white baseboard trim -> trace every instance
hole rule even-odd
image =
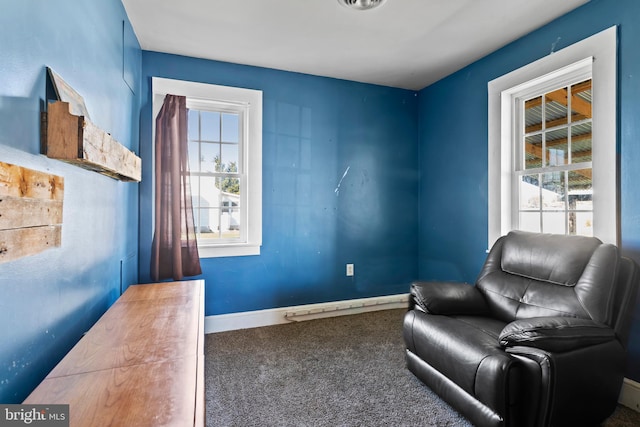
[[[355,314],[372,311],[408,307],[409,294],[399,294],[395,295],[313,304],[228,314],[205,316],[205,334],[227,331],[281,324],[327,317]]]
[[[621,392],[619,398],[619,403],[635,411],[640,412],[640,383],[627,378],[625,378],[622,385]]]

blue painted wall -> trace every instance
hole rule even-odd
[[[138,151],[140,99],[141,50],[131,28],[120,0],[60,0],[52,1],[30,0],[0,0],[0,161],[63,176],[65,185],[63,216],[62,246],[11,262],[0,264],[0,403],[20,403],[119,295],[122,286],[137,282],[138,184],[125,183],[39,155],[39,116],[45,101],[45,66],[51,67],[83,96],[93,121],[130,149]],[[123,20],[128,28],[123,38]]]
[[[260,256],[204,259],[202,278],[206,279],[206,314],[211,315],[321,302],[403,293],[407,291],[409,282],[417,277],[418,139],[416,92],[307,75],[144,51],[143,56],[143,107],[141,125],[141,151],[144,165],[149,165],[151,158],[151,111],[150,82],[152,76],[263,90],[263,244]],[[148,281],[151,239],[151,169],[144,167],[141,189],[140,278]],[[346,263],[355,263],[354,278],[344,276]],[[338,184],[348,168],[338,192]]]
[[[420,91],[420,159],[421,171],[420,194],[420,245],[419,268],[421,279],[449,279],[473,281],[485,258],[487,235],[487,150],[488,116],[487,82],[549,54],[553,49],[558,50],[614,25],[619,25],[618,62],[618,143],[620,156],[621,244],[624,253],[640,263],[640,191],[639,182],[640,146],[640,35],[640,3],[636,0],[592,0],[591,2],[456,73]],[[630,348],[628,377],[640,381],[640,306],[635,313]]]

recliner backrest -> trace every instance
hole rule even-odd
[[[613,290],[615,285],[620,257],[615,245],[605,244],[593,237],[546,234],[513,231],[498,240],[491,250],[475,284],[484,295],[494,317],[509,322],[517,319],[547,316],[566,316],[590,319],[612,325]]]

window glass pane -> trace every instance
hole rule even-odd
[[[525,161],[525,169],[530,169],[542,167],[542,134],[536,134],[525,137],[525,147],[524,151]]]
[[[222,144],[221,148],[222,152],[222,162],[224,166],[222,171],[229,172],[239,172],[238,167],[238,144]]]
[[[219,171],[220,147],[220,143],[202,143],[200,148],[201,157],[200,155],[201,167],[201,172],[214,172]]]
[[[219,237],[219,209],[204,209],[198,209],[199,221],[199,227],[197,231],[200,233],[200,237],[206,239],[215,238]]]
[[[221,230],[221,237],[227,239],[232,239],[240,237],[240,213],[239,209],[227,208],[223,208],[220,220]]]
[[[200,203],[201,207],[219,207],[219,191],[216,185],[216,178],[214,177],[205,176],[200,178]]]
[[[572,211],[578,211],[569,213],[569,233],[589,236],[593,236],[593,200],[592,173],[592,169],[582,169],[568,172],[568,208]]]
[[[216,187],[224,193],[224,196],[236,195],[236,198],[232,201],[235,203],[234,206],[239,206],[239,198],[237,197],[240,193],[240,179],[232,177],[217,177],[216,180]]]
[[[554,166],[563,165],[568,163],[568,128],[561,128],[546,133],[546,166]]]
[[[198,110],[188,110],[188,140],[199,140],[199,114]]]
[[[525,101],[525,117],[524,126],[525,126],[524,133],[529,133],[542,130],[542,97],[540,96],[535,98]]]
[[[521,177],[520,182],[519,194],[520,202],[520,209],[523,210],[540,209],[540,199],[539,174],[533,175],[525,175]]]
[[[220,141],[220,112],[204,111],[200,111],[201,129],[201,139],[208,141]]]
[[[574,234],[586,236],[593,236],[593,212],[570,212],[569,216],[570,230],[570,234]]]
[[[189,172],[199,172],[200,170],[199,142],[188,141],[188,150]]]
[[[571,163],[587,162],[592,161],[592,122],[590,121],[571,126]]]
[[[196,234],[199,234],[200,232],[201,227],[200,224],[200,218],[199,209],[196,208],[196,205],[193,206],[194,225]]]
[[[567,108],[568,103],[567,96],[567,88],[561,88],[545,94],[545,112],[544,110],[546,124],[546,128],[549,129],[559,125],[563,125],[567,123]]]
[[[593,194],[592,183],[592,170],[590,169],[584,169],[569,171],[568,177],[569,179],[568,186],[569,200],[570,202],[569,209],[592,209],[592,198]]]
[[[237,143],[239,140],[239,115],[230,113],[222,113],[222,141],[227,142],[232,142]]]
[[[200,206],[199,195],[199,179],[196,175],[187,177],[187,181],[189,189],[189,194],[191,195],[192,203],[192,207],[195,209]]]
[[[542,210],[565,210],[565,172],[550,172],[548,173],[541,174],[542,178]]]
[[[519,217],[519,229],[525,231],[536,232],[540,232],[540,214],[537,212],[520,212]]]
[[[561,212],[542,212],[542,232],[547,233],[562,234],[566,234],[566,222],[565,211]]]
[[[213,222],[211,216],[210,209],[194,209],[194,219],[196,230],[197,238],[203,237],[208,238],[214,237],[217,232],[215,228],[215,218]]]
[[[584,120],[592,117],[592,108],[591,85],[591,79],[575,84],[571,88],[572,95],[571,102],[572,121]]]

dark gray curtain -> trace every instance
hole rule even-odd
[[[186,96],[166,95],[163,106],[156,119],[155,154],[155,224],[151,258],[151,276],[154,281],[172,278],[177,281],[187,276],[201,275],[201,270],[194,225],[192,203],[188,183],[187,128],[187,119]]]

